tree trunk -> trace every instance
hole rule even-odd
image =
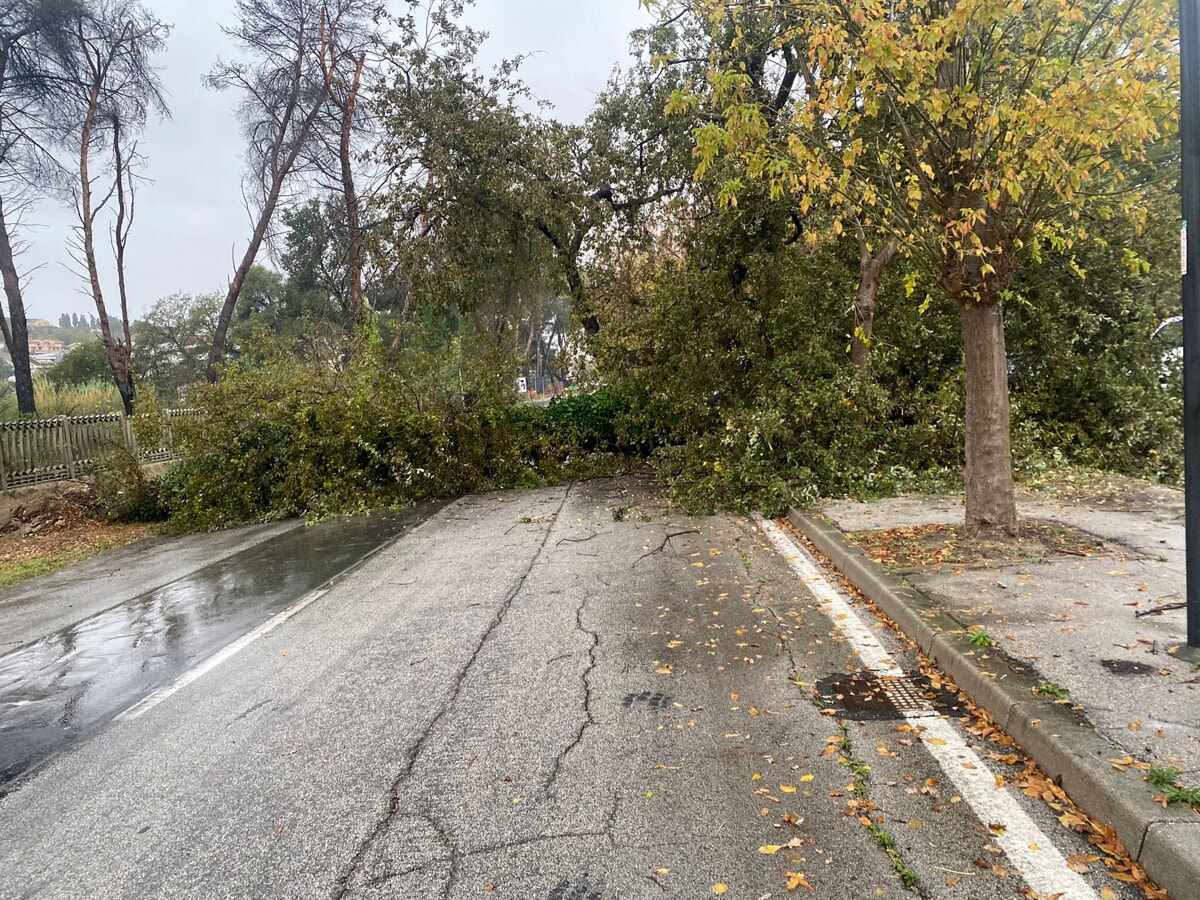
[[[1017,526],[1012,463],[1006,348],[1003,328],[1002,305],[998,300],[959,303],[966,375],[965,400],[965,456],[964,484],[966,499],[966,525],[970,528],[998,527],[1012,534]]]
[[[91,291],[98,314],[102,340],[114,379],[127,415],[133,415],[134,392],[129,363],[129,347],[122,345],[114,339],[100,281],[94,243],[95,219],[99,209],[93,209],[89,164],[91,144],[101,101],[102,74],[96,74],[92,85],[87,113],[81,127],[79,166],[80,188],[79,198],[83,253]]]
[[[219,315],[206,369],[206,378],[211,384],[217,381],[217,366],[223,359],[228,329],[244,282],[252,266],[265,235],[278,200],[279,190],[278,185],[270,194],[257,222],[249,245],[232,279],[226,297]]]
[[[0,271],[8,304],[11,323],[0,313],[0,329],[11,357],[15,372],[15,386],[19,413],[37,415],[29,354],[28,333],[22,294],[2,202],[0,198]]]
[[[860,280],[854,307],[856,323],[851,346],[851,357],[853,365],[860,370],[866,369],[869,363],[870,343],[873,333],[873,323],[876,311],[878,294],[883,273],[897,252],[897,243],[895,239],[890,240],[878,253],[872,256],[864,238],[860,236]]]
[[[354,78],[344,100],[338,102],[342,115],[339,151],[343,195],[346,208],[348,236],[348,298],[346,311],[348,330],[352,332],[357,330],[364,318],[363,295],[364,247],[358,196],[354,177],[352,153],[352,134],[359,87],[365,62],[365,52],[358,57]],[[335,93],[330,89],[331,96]]]

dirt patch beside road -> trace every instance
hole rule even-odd
[[[115,523],[106,520],[92,485],[85,482],[58,482],[24,489],[0,495],[0,588],[59,569],[113,548],[123,546],[153,535],[155,531],[152,525]]]
[[[960,525],[934,524],[847,533],[874,560],[893,569],[938,568],[947,565],[965,568],[1006,566],[1021,563],[1043,561],[1051,556],[1110,557],[1121,555],[1124,551],[1080,529],[1053,521],[1027,519],[1020,521],[1016,535],[993,532],[972,530]]]

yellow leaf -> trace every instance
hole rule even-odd
[[[790,785],[780,785],[781,792],[786,793],[793,793],[793,794],[797,792],[797,787]]]
[[[758,852],[765,855],[775,855],[782,847],[782,845],[763,845],[758,848]]]
[[[1099,895],[1102,900],[1118,900],[1117,895],[1110,886],[1105,885],[1100,888]]]
[[[924,738],[924,742],[933,745],[944,745],[947,743],[945,739],[934,737],[927,737],[929,738]]]
[[[799,780],[803,783],[807,783],[813,781],[816,775],[810,774],[806,774],[801,776]]]
[[[803,887],[811,891],[813,888],[808,882],[804,874],[793,872],[784,872],[783,874],[787,881],[787,891],[793,891],[798,887]]]
[[[711,892],[716,895],[724,895],[728,890],[728,885],[719,881],[718,883],[714,884]]]

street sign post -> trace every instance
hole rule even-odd
[[[1196,257],[1200,239],[1188,241],[1189,225],[1200,230],[1200,0],[1180,0],[1182,200],[1182,225],[1181,236],[1184,365],[1184,409],[1187,641],[1191,648],[1200,648],[1200,260]]]

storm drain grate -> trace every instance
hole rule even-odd
[[[847,718],[865,720],[938,715],[939,711],[933,706],[924,689],[917,685],[907,676],[890,676],[870,677],[854,676],[825,679],[817,683],[818,692],[823,701],[835,708],[840,708]]]

